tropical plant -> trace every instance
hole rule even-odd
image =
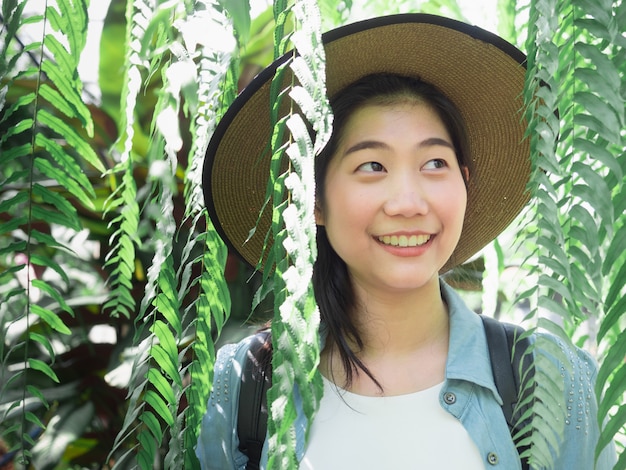
[[[0,403],[0,436],[8,445],[8,453],[0,454],[0,469],[11,461],[19,468],[198,468],[193,449],[210,388],[216,346],[229,339],[228,325],[246,324],[254,303],[256,320],[271,318],[276,341],[270,422],[271,468],[294,468],[292,384],[297,383],[306,395],[307,414],[313,414],[321,389],[317,372],[316,307],[308,280],[315,254],[310,182],[313,156],[326,140],[330,116],[324,100],[324,58],[320,31],[363,16],[418,10],[463,18],[464,11],[455,0],[421,1],[277,0],[253,19],[248,0],[111,1],[100,44],[100,102],[85,95],[77,67],[86,41],[88,2],[83,0],[48,1],[40,14],[26,15],[26,0],[2,0],[0,47]],[[626,116],[626,3],[617,1],[585,0],[498,1],[498,32],[527,52],[529,59],[525,97],[535,172],[531,184],[534,199],[518,224],[471,262],[449,276],[458,286],[479,289],[480,306],[496,315],[527,305],[523,320],[528,327],[548,330],[593,352],[601,364],[597,384],[601,420],[607,424],[596,452],[615,439],[620,455],[616,468],[626,468],[625,438],[626,276]],[[268,182],[268,209],[273,211],[272,246],[267,258],[272,267],[262,277],[227,253],[202,205],[201,172],[205,148],[217,121],[241,88],[259,68],[295,45],[300,55],[285,63],[300,80],[286,92],[275,81],[272,103],[277,110],[281,99],[292,99],[319,133],[312,142],[301,117],[296,113],[275,117],[275,136],[290,134],[291,147],[275,146]],[[535,405],[543,408],[531,422],[532,462],[548,465],[554,418],[569,416],[554,399],[559,385],[538,378],[555,373],[551,362],[538,353]],[[26,28],[38,26],[35,40],[27,40]],[[290,172],[281,174],[282,160],[289,159]],[[517,232],[514,251],[505,242]],[[514,289],[508,277],[514,269],[517,275]]]

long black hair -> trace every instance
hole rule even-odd
[[[367,76],[348,86],[329,101],[334,112],[333,132],[329,143],[316,159],[315,163],[316,203],[323,210],[325,203],[325,179],[328,166],[336,150],[346,122],[355,111],[365,105],[386,105],[406,101],[423,103],[429,106],[437,113],[452,140],[459,166],[468,169],[471,175],[471,163],[468,137],[463,118],[454,104],[434,86],[417,78],[388,74],[375,74]],[[318,254],[313,273],[313,286],[322,321],[328,333],[326,342],[333,342],[339,353],[346,380],[345,387],[349,389],[354,377],[360,370],[370,377],[382,391],[382,387],[350,346],[350,342],[362,349],[363,343],[358,330],[353,321],[351,314],[356,305],[355,294],[346,264],[336,253],[329,242],[324,226],[317,226],[317,244]]]

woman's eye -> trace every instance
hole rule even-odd
[[[370,172],[380,172],[385,171],[385,169],[383,165],[377,162],[368,162],[361,164],[358,168],[359,171]]]
[[[433,159],[429,161],[424,165],[425,170],[426,169],[440,169],[448,167],[447,163],[445,159]]]

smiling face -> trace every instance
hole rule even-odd
[[[417,289],[437,279],[439,272],[453,252],[460,238],[467,200],[466,186],[450,135],[436,112],[424,102],[403,98],[394,103],[367,104],[354,111],[345,123],[326,171],[323,196],[316,214],[318,224],[324,226],[330,245],[346,264],[354,286],[359,291],[381,290],[398,292]]]

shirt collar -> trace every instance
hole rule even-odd
[[[450,330],[449,347],[446,368],[446,378],[469,381],[488,389],[492,392],[498,403],[502,405],[502,401],[495,385],[491,365],[485,331],[481,320],[477,314],[469,309],[458,294],[441,279],[441,288],[442,296],[448,307],[450,322]]]
[[[446,379],[457,379],[471,382],[490,390],[500,405],[502,401],[494,382],[486,336],[482,322],[478,315],[467,307],[457,292],[440,279],[442,297],[448,307],[450,322],[450,332],[448,356],[446,366]],[[322,322],[319,329],[320,349],[323,349],[328,335],[328,327]]]

